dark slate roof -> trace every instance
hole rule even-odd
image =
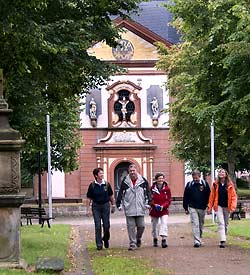
[[[135,14],[131,14],[131,19],[147,28],[151,31],[162,37],[164,39],[174,44],[178,43],[180,40],[180,36],[175,29],[171,26],[169,26],[170,21],[171,22],[173,15],[162,5],[167,3],[169,1],[158,0],[160,1],[155,1],[143,2],[139,4],[140,9],[139,10],[139,15]]]

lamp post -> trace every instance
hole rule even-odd
[[[38,154],[38,207],[41,208],[42,206],[42,193],[41,178],[41,151],[39,151]],[[39,224],[41,224],[41,212],[39,212]]]
[[[215,163],[214,158],[214,120],[212,119],[210,128],[211,142],[211,182],[213,185],[214,179],[214,174],[215,166],[214,161]],[[213,209],[212,212],[212,220],[214,224],[215,218],[215,214]]]
[[[50,127],[50,116],[48,112],[46,115],[46,132],[47,150],[47,188],[48,202],[49,214],[49,218],[52,218],[52,178],[51,159],[51,146]],[[48,83],[46,83],[45,85],[45,89],[47,92],[48,87]],[[48,101],[48,95],[46,92],[46,97]]]
[[[52,175],[51,166],[51,153],[50,136],[50,117],[48,113],[46,116],[47,134],[47,149],[48,167],[48,199],[49,213],[49,217],[52,218],[52,178],[51,173]]]

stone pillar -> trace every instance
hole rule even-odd
[[[2,70],[0,70],[0,267],[20,267],[20,206],[24,200],[24,194],[20,193],[21,188],[20,177],[20,150],[24,142],[20,137],[19,132],[10,127],[8,116],[13,110],[8,109],[8,105],[4,99],[3,94],[3,83]]]

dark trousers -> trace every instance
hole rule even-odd
[[[92,210],[95,226],[95,234],[96,246],[98,247],[102,247],[103,243],[102,240],[104,241],[108,241],[110,238],[110,206],[109,202],[102,205],[100,205],[93,203],[92,206]],[[103,225],[103,239],[102,236],[102,223]]]

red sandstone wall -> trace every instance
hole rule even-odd
[[[150,129],[148,130],[143,130],[143,135],[152,139],[154,145],[157,145],[157,149],[154,151],[153,168],[153,174],[160,171],[166,173],[166,178],[170,185],[173,196],[182,196],[184,187],[184,168],[183,163],[177,161],[170,154],[170,143],[167,129]],[[97,145],[97,140],[106,136],[107,131],[94,129],[85,129],[81,131],[84,145],[80,151],[80,160],[81,166],[79,171],[80,177],[80,192],[79,196],[85,197],[89,183],[93,180],[92,171],[96,166],[97,168],[96,152],[93,148],[93,146]],[[143,152],[139,150],[108,150],[108,156],[114,158],[119,158],[126,157],[127,159],[131,159],[141,156]],[[113,172],[109,168],[107,175],[105,175],[106,179],[113,185]],[[66,185],[68,186],[70,180],[73,187],[75,179],[70,176],[67,176]],[[71,195],[67,194],[67,198]],[[139,168],[139,172],[141,172]]]
[[[48,198],[47,197],[47,172],[45,172],[41,177],[41,183],[42,199]],[[34,196],[37,200],[38,198],[38,175],[36,175],[34,181]]]
[[[79,198],[81,193],[80,173],[80,169],[77,170],[72,172],[68,174],[65,174],[65,197],[68,198]]]
[[[102,130],[91,129],[87,130],[81,130],[83,146],[80,151],[80,183],[81,187],[80,190],[81,190],[79,195],[82,197],[85,197],[89,183],[93,181],[93,175],[92,173],[93,169],[97,167],[96,152],[93,148],[97,143],[98,139],[106,136],[107,131]]]
[[[153,175],[157,172],[163,172],[165,175],[171,189],[172,196],[180,197],[183,196],[184,187],[185,183],[184,184],[185,179],[184,174],[184,167],[183,163],[176,160],[170,151],[171,146],[171,142],[169,139],[169,131],[166,129],[156,129],[152,130],[143,130],[143,135],[152,139],[154,144],[157,145],[157,149],[155,151],[153,165]]]
[[[65,198],[78,198],[80,197],[85,198],[89,183],[93,181],[92,170],[98,166],[96,155],[96,150],[92,148],[97,145],[98,139],[105,137],[107,133],[107,130],[101,129],[86,129],[81,130],[83,146],[79,152],[79,161],[80,165],[79,169],[71,173],[65,175]],[[169,139],[169,131],[166,129],[149,129],[141,131],[144,136],[153,140],[153,145],[158,146],[153,152],[153,175],[157,172],[164,172],[171,189],[172,195],[179,197],[183,195],[184,185],[184,167],[183,163],[176,160],[170,153],[170,149],[171,143]],[[120,160],[125,157],[129,160],[146,155],[144,151],[136,149],[137,150],[108,150],[108,157]],[[42,198],[47,198],[47,192],[46,173],[42,178]],[[114,182],[114,166],[110,170],[109,168],[105,177],[113,186]],[[37,196],[37,178],[35,181],[35,196]],[[138,170],[141,174],[142,172],[140,168]],[[103,167],[102,162],[99,166]],[[151,181],[148,176],[149,183]]]

